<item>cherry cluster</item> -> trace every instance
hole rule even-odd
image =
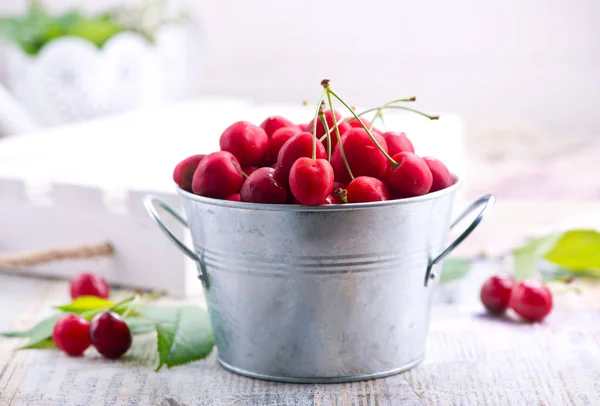
[[[71,356],[81,356],[89,346],[93,345],[102,356],[109,359],[117,359],[129,350],[132,342],[132,334],[126,323],[117,313],[106,311],[94,316],[90,322],[80,315],[76,314],[66,314],[59,319],[53,327],[52,338],[57,348]],[[107,282],[103,277],[90,273],[81,273],[71,280],[70,291],[72,299],[84,296],[93,296],[108,299],[110,292],[110,288]]]
[[[376,110],[375,118],[382,117],[382,110],[393,108],[409,110],[434,120],[438,118],[397,104],[400,102],[412,102],[415,98],[397,100],[359,114],[334,92],[327,79],[321,83],[324,89],[314,118],[306,124],[298,124],[280,116],[269,116],[258,126],[246,121],[238,121],[229,126],[220,136],[220,151],[208,154],[193,155],[180,162],[174,169],[173,179],[181,189],[205,197],[253,203],[319,205],[373,202],[414,197],[438,191],[454,184],[454,179],[445,165],[437,159],[417,155],[411,142],[405,133],[394,131],[380,131],[361,115]],[[333,96],[347,108],[351,115],[344,117],[332,104]],[[330,102],[326,109],[325,99]]]
[[[482,285],[480,293],[480,298],[484,306],[490,313],[498,315],[504,314],[509,307],[524,320],[532,322],[541,322],[551,312],[553,305],[553,299],[552,294],[548,288],[542,283],[536,280],[525,280],[516,284],[512,277],[506,274],[492,276]]]

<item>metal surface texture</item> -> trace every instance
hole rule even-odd
[[[431,298],[438,280],[430,276],[439,274],[443,258],[474,229],[494,196],[484,196],[472,205],[459,218],[481,206],[481,212],[461,236],[448,246],[447,241],[455,192],[459,185],[458,181],[454,186],[425,196],[384,202],[310,207],[295,205],[265,205],[209,199],[180,190],[194,246],[193,255],[201,272],[220,362],[225,368],[248,376],[279,381],[306,382],[345,382],[384,376],[411,368],[423,359],[428,328]],[[158,203],[173,215],[173,210],[149,195],[145,201],[148,211],[167,235],[172,238],[152,205]],[[173,238],[180,248],[185,246]]]

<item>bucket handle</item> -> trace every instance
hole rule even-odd
[[[495,202],[495,196],[491,195],[484,195],[474,202],[456,218],[449,228],[452,229],[467,216],[476,209],[481,206],[483,206],[477,216],[465,230],[453,241],[438,255],[434,259],[430,259],[425,277],[425,286],[427,286],[430,279],[434,279],[435,275],[432,271],[433,266],[441,261],[452,251],[469,236],[469,235],[480,223],[489,207],[493,206]]]
[[[199,265],[201,265],[201,260],[199,256],[176,237],[170,229],[165,225],[157,211],[155,206],[159,206],[171,215],[187,228],[189,228],[187,221],[174,209],[168,204],[156,196],[149,195],[144,198],[144,205],[147,212],[167,237],[188,257],[195,261]],[[199,275],[199,277],[204,284],[205,279],[204,275]]]

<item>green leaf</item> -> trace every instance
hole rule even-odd
[[[563,233],[554,246],[545,254],[544,258],[549,261],[564,268],[575,271],[600,270],[600,232],[593,230],[573,230]]]
[[[440,284],[445,283],[462,278],[468,273],[471,266],[471,260],[467,259],[459,258],[446,259],[443,263],[442,270],[440,277]]]
[[[109,308],[115,305],[115,303],[111,301],[101,298],[93,296],[82,296],[77,298],[69,304],[55,307],[57,309],[66,312],[81,314],[92,310]]]
[[[43,342],[49,339],[51,340],[52,332],[54,326],[57,320],[64,315],[64,313],[60,313],[51,317],[44,319],[32,327],[28,330],[19,332],[8,332],[0,333],[0,336],[18,338],[29,338],[28,343],[23,348],[39,348],[38,346],[43,344]]]
[[[56,349],[56,346],[51,337],[47,339],[28,344],[24,346],[19,348],[20,349]]]
[[[152,321],[145,318],[139,317],[126,317],[125,321],[133,335],[136,335],[148,333],[155,331],[155,325]]]
[[[157,346],[159,357],[159,364],[155,371],[159,371],[164,364],[169,368],[205,358],[212,350],[214,343],[209,317],[206,311],[196,306],[188,306],[186,307],[158,307],[147,309],[141,312],[143,316],[152,321],[156,327],[157,335]]]
[[[111,21],[93,19],[84,21],[80,21],[72,25],[67,32],[70,35],[76,36],[90,41],[98,47],[102,47],[110,38],[123,31],[123,27],[120,26]]]
[[[553,234],[536,239],[521,247],[513,250],[514,270],[513,276],[517,282],[525,279],[536,278],[538,274],[538,263],[544,256],[556,243],[562,234]]]

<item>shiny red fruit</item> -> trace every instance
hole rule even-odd
[[[299,133],[304,132],[298,127],[284,127],[274,132],[270,139],[269,151],[269,155],[270,161],[276,161],[280,150],[285,143],[295,135]]]
[[[510,299],[510,308],[521,317],[527,321],[536,322],[540,322],[552,311],[553,305],[553,298],[549,289],[541,282],[534,280],[527,280],[519,282],[513,289]]]
[[[408,138],[405,133],[401,132],[386,132],[381,135],[386,140],[388,148],[388,153],[392,156],[398,153],[403,152],[415,152],[414,147],[412,143]]]
[[[423,159],[412,153],[408,152],[401,152],[392,157],[399,165],[395,168],[389,167],[387,173],[387,183],[394,194],[400,197],[411,197],[423,195],[428,193],[431,187],[433,179],[431,171]]]
[[[275,169],[268,167],[263,167],[253,172],[245,181],[240,191],[241,201],[245,202],[258,203],[283,204],[286,200],[288,193],[287,189],[284,185],[280,184],[276,178]]]
[[[238,193],[244,180],[239,162],[230,152],[220,151],[207,155],[200,163],[194,174],[192,185],[192,189],[195,194],[207,197],[224,199],[233,194]]]
[[[364,176],[359,176],[350,182],[346,190],[348,203],[360,203],[381,201],[390,200],[390,192],[387,186],[380,180],[372,177]]]
[[[127,352],[131,346],[132,342],[132,335],[128,326],[120,316],[112,312],[104,312],[96,315],[91,321],[89,335],[91,343],[102,356],[109,359],[117,359]]]
[[[104,277],[91,273],[81,273],[74,277],[70,282],[70,294],[72,299],[82,296],[94,296],[106,299],[108,299],[110,292],[110,286]]]
[[[200,154],[198,155],[194,155],[187,158],[180,162],[175,168],[173,174],[173,179],[176,184],[182,189],[191,193],[192,189],[192,181],[194,173],[199,163],[206,155],[204,154]]]
[[[342,143],[347,161],[354,177],[364,176],[368,176],[376,178],[382,178],[385,174],[388,164],[388,160],[376,146],[364,129],[360,128],[353,128],[342,135]],[[331,164],[334,170],[336,181],[347,183],[350,182],[350,176],[342,158],[340,146],[337,145],[331,159]],[[387,152],[387,146],[386,142],[381,135],[372,134],[382,148]]]
[[[492,313],[500,314],[506,311],[509,306],[511,293],[514,286],[514,280],[510,275],[502,274],[500,275],[495,275],[489,278],[482,286],[480,292],[480,299],[485,308]]]
[[[289,180],[289,185],[293,195],[302,205],[317,205],[322,204],[330,193],[334,182],[334,175],[333,170],[329,162],[325,159],[313,159],[305,157],[300,157],[293,165],[290,171]]]
[[[453,185],[454,183],[454,179],[449,171],[445,165],[440,161],[434,158],[430,157],[424,157],[423,159],[428,166],[432,174],[432,184],[431,188],[429,192],[433,192],[441,190]]]
[[[325,110],[323,114],[324,114],[325,120],[327,124],[330,129],[334,127],[334,121],[339,122],[342,117],[340,113],[336,111],[332,114],[331,110]],[[322,137],[326,132],[325,128],[319,117],[317,119],[316,134],[318,138]],[[306,131],[312,134],[314,126],[314,120],[311,120],[306,127]],[[335,119],[333,118],[335,113]]]
[[[265,132],[270,139],[276,131],[282,128],[288,128],[286,127],[300,129],[300,127],[289,120],[283,117],[279,116],[270,116],[263,121],[260,126]]]
[[[239,121],[228,127],[221,135],[219,142],[221,150],[230,152],[235,156],[242,167],[251,166],[261,166],[266,162],[269,146],[269,140],[267,134],[262,128],[245,121]]]
[[[226,199],[226,200],[231,201],[241,201],[241,195],[238,193],[232,195],[227,198]]]
[[[292,166],[300,157],[312,157],[313,141],[313,137],[311,133],[303,132],[295,135],[286,142],[281,148],[278,155],[276,167],[275,167],[279,183],[288,185],[289,180],[289,174]],[[327,155],[326,151],[322,143],[317,140],[316,159],[326,159]]]
[[[71,356],[81,356],[90,345],[89,330],[90,332],[90,323],[81,316],[74,314],[67,314],[59,319],[54,325],[52,333],[52,338],[56,346],[61,350]]]
[[[347,122],[351,127],[356,128],[363,128],[361,124],[356,118],[353,117],[349,120],[344,121]],[[371,122],[370,121],[366,119],[361,117],[361,120],[364,125],[368,128],[370,128],[371,124]]]

